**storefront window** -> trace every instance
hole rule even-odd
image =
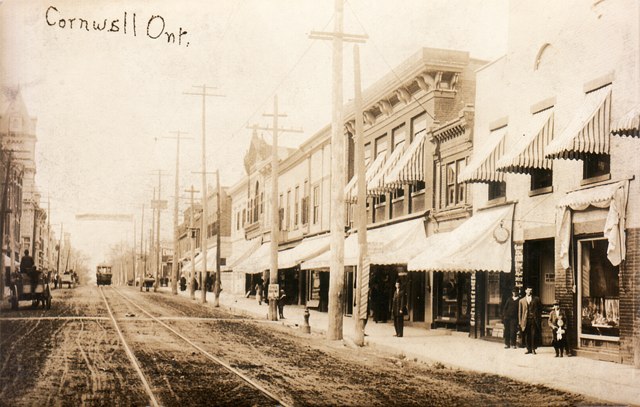
[[[594,240],[583,240],[579,241],[580,269],[579,273],[580,291],[581,326],[579,331],[583,337],[602,340],[611,339],[615,340],[619,335],[619,268],[611,264],[607,258],[607,251],[608,241],[604,239],[596,239]]]

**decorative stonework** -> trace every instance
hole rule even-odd
[[[345,126],[346,132],[347,132],[353,135],[355,134],[355,120],[353,120],[345,122]]]
[[[372,126],[376,123],[376,116],[370,111],[366,110],[363,112],[365,124]]]
[[[389,101],[387,100],[381,100],[377,103],[377,107],[381,110],[380,111],[387,116],[391,116],[393,113],[393,107]]]
[[[396,95],[399,100],[406,105],[410,103],[411,99],[411,94],[406,90],[407,89],[403,87],[396,90]]]

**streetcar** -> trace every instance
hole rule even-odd
[[[111,266],[107,265],[99,265],[98,267],[97,265],[96,278],[97,284],[98,286],[103,285],[111,285],[112,275]]]
[[[43,308],[50,309],[52,296],[50,286],[49,273],[34,269],[27,273],[13,273],[10,278],[10,293],[9,300],[12,309],[17,310],[20,301],[31,301],[34,308],[41,304]]]

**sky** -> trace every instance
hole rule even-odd
[[[72,244],[97,262],[103,261],[110,247],[119,241],[134,242],[134,223],[79,221],[75,215],[83,213],[134,214],[139,242],[144,203],[144,234],[151,228],[149,205],[155,190],[171,203],[161,218],[163,239],[171,239],[176,162],[175,130],[186,133],[180,147],[180,209],[188,205],[186,189],[193,185],[200,190],[202,145],[203,97],[185,94],[200,91],[205,84],[209,93],[220,95],[206,98],[205,120],[207,171],[220,170],[222,185],[231,186],[244,176],[243,157],[248,148],[252,125],[269,126],[272,120],[262,115],[272,111],[274,95],[278,95],[279,111],[289,115],[280,121],[284,127],[303,128],[303,134],[288,133],[279,138],[279,143],[293,148],[331,122],[331,42],[309,39],[309,32],[333,30],[334,0],[193,0],[178,2],[167,0],[90,1],[50,0],[0,0],[0,86],[20,87],[30,115],[37,118],[36,182],[44,200],[51,199],[51,224],[71,234]],[[506,52],[508,0],[348,0],[344,6],[345,32],[370,36],[366,44],[360,45],[363,90],[423,47],[444,48],[468,51],[472,57],[492,61]],[[344,95],[346,103],[353,93],[352,44],[344,45]],[[268,142],[271,134],[261,132]]]

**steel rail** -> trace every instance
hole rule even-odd
[[[291,407],[291,405],[284,402],[271,392],[240,371],[235,369],[225,362],[211,354],[195,343],[177,331],[149,313],[131,300],[114,287],[111,288],[124,299],[147,315],[180,338],[199,351],[209,359],[222,366],[229,371],[239,377],[252,387],[256,389],[278,403],[279,406],[287,407]]]
[[[160,407],[160,404],[153,393],[149,384],[144,374],[141,369],[138,361],[128,345],[120,328],[112,312],[107,299],[103,291],[103,287],[99,287],[99,290],[106,305],[109,314],[124,348],[127,355],[131,361],[142,382],[146,392],[149,396],[150,404],[155,407]]]

